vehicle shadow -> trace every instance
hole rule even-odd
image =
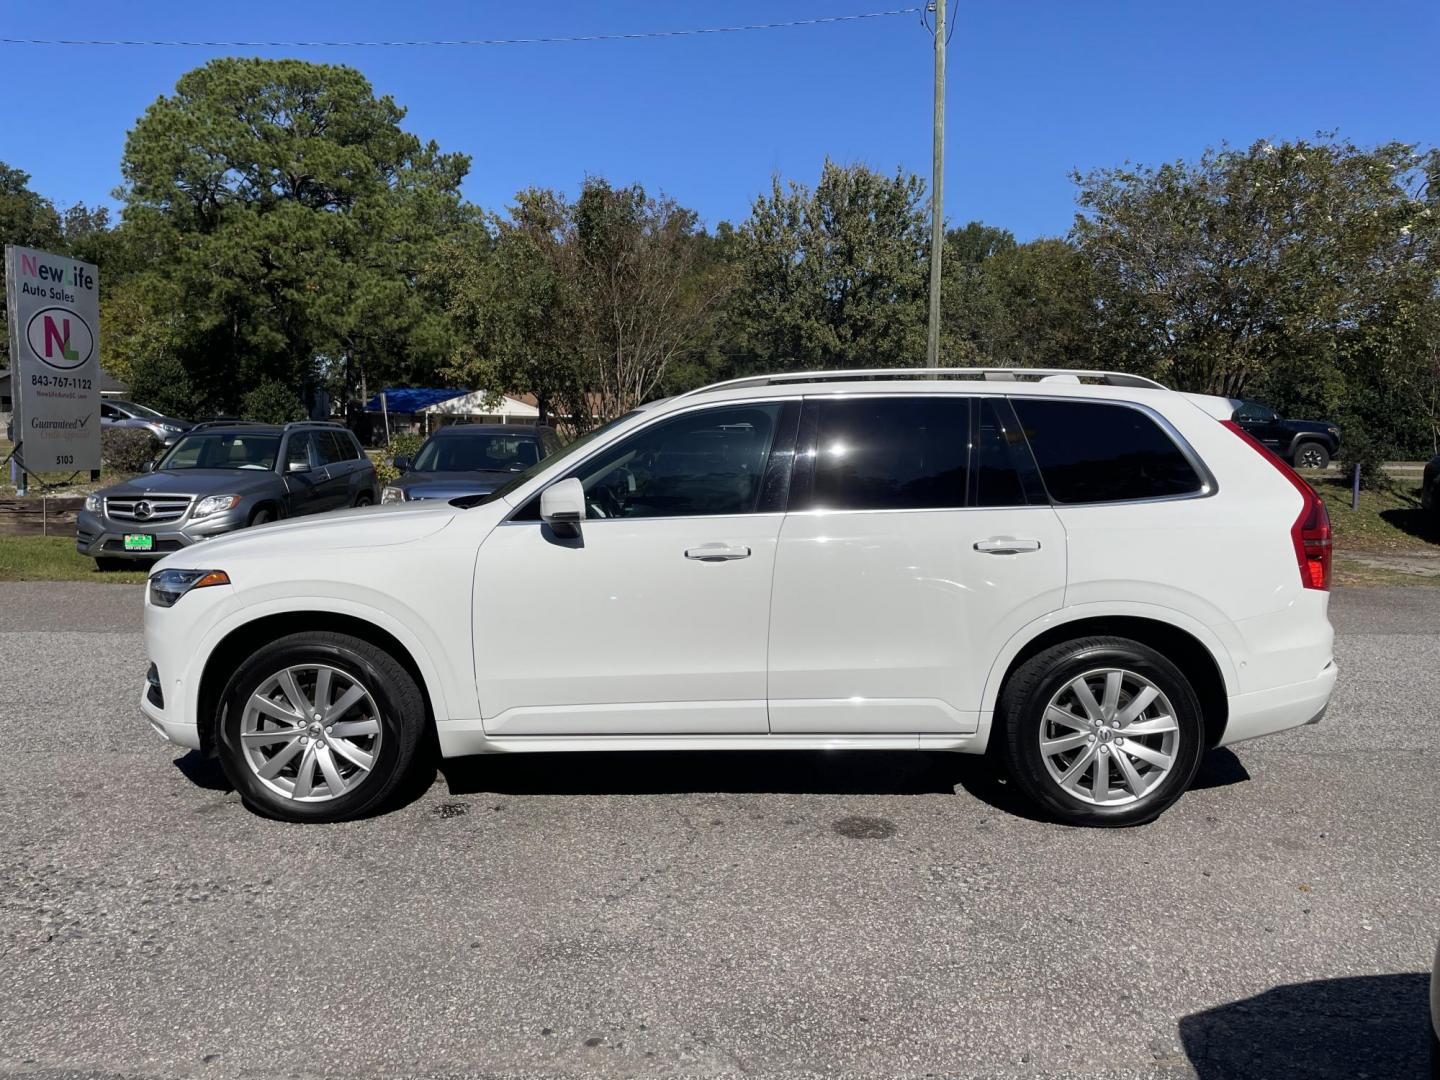
[[[935,751],[761,751],[734,751],[525,753],[458,758],[440,762],[440,770],[452,795],[491,793],[511,795],[737,793],[876,795],[951,794],[959,788],[998,810],[1032,820],[1041,820],[992,757]],[[1192,788],[1220,787],[1249,780],[1249,773],[1231,750],[1220,749],[1207,752]]]
[[[1432,544],[1440,544],[1440,515],[1422,508],[1417,505],[1412,507],[1394,508],[1381,511],[1379,516],[1390,525],[1412,536]]]
[[[1236,1077],[1302,1076],[1316,1080],[1365,1076],[1377,1078],[1423,1077],[1426,1073],[1428,1035],[1427,976],[1418,973],[1320,980],[1277,987],[1258,995],[1182,1018],[1178,1024],[1181,1043],[1200,1080],[1229,1080]]]

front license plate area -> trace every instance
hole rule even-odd
[[[154,536],[147,534],[125,534],[123,538],[124,551],[147,552],[152,551],[154,547]]]

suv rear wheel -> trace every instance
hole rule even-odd
[[[217,744],[226,776],[251,808],[272,817],[299,822],[332,822],[355,818],[382,808],[398,791],[415,768],[426,718],[422,694],[411,674],[386,652],[361,639],[328,631],[285,636],[261,649],[238,669],[224,694]]]
[[[1001,753],[1019,787],[1054,818],[1068,824],[1110,827],[1150,822],[1179,798],[1192,781],[1201,757],[1204,728],[1198,701],[1187,679],[1176,666],[1155,650],[1127,638],[1097,637],[1066,642],[1040,652],[1014,672],[1003,691],[997,717]]]

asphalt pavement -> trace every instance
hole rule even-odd
[[[1425,1067],[1426,973],[1440,930],[1440,617],[1440,592],[1428,588],[1337,591],[1333,599],[1341,684],[1324,724],[1209,754],[1197,786],[1156,824],[1126,831],[1083,831],[1032,820],[978,760],[935,753],[518,755],[449,763],[424,794],[388,816],[338,826],[300,827],[265,821],[246,811],[213,765],[157,740],[135,706],[144,670],[137,586],[0,584],[0,1075],[126,1077],[664,1076],[1273,1077],[1418,1078]]]

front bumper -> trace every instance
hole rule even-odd
[[[201,541],[245,527],[246,514],[233,511],[193,520],[187,517],[176,521],[148,527],[141,521],[116,521],[97,513],[82,510],[76,518],[76,549],[79,554],[90,557],[130,559],[139,562],[153,561]],[[153,548],[147,552],[125,551],[124,536],[128,534],[144,534],[154,537]]]

